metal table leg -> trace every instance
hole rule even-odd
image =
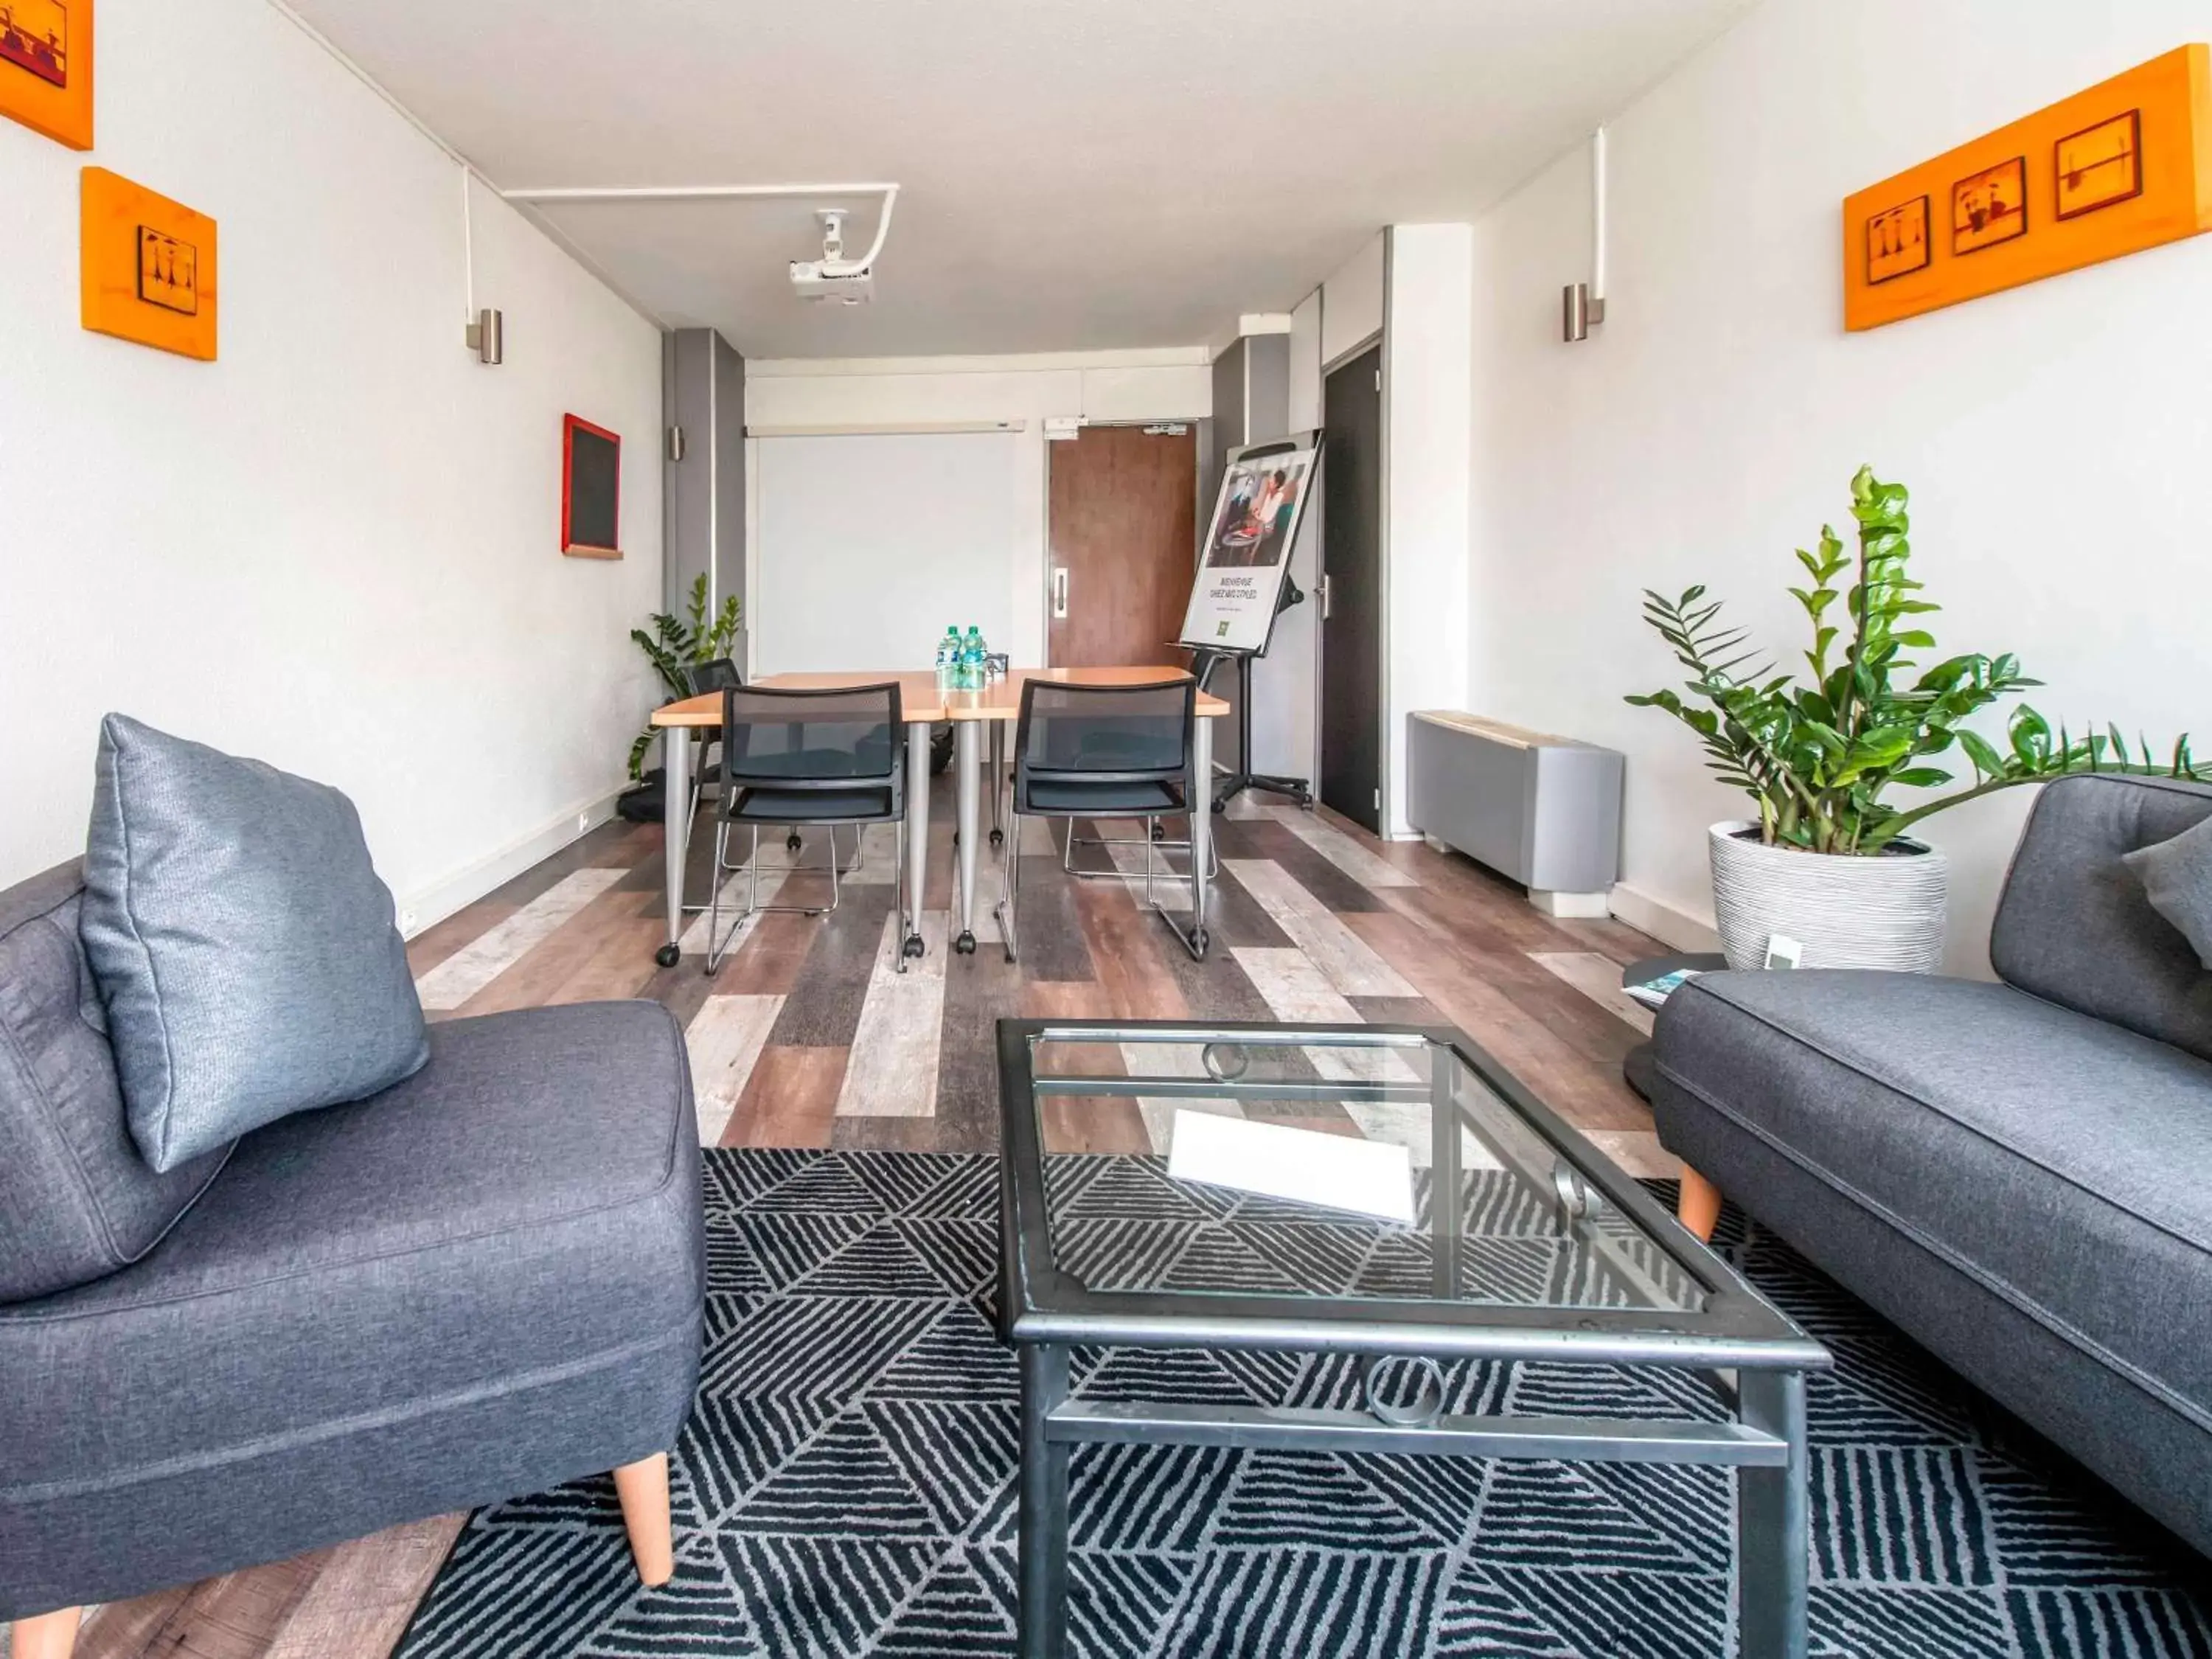
[[[1047,1419],[1069,1393],[1069,1350],[1052,1345],[1024,1344],[1019,1349],[1021,1372],[1021,1441],[1018,1501],[1018,1652],[1022,1659],[1064,1659],[1067,1651],[1066,1606],[1068,1576],[1068,1443],[1047,1438]]]
[[[972,927],[973,901],[976,880],[976,848],[980,832],[980,797],[983,730],[981,721],[970,720],[954,722],[957,812],[957,933],[952,948],[960,954],[972,955],[977,947]]]
[[[1192,802],[1190,848],[1194,873],[1194,897],[1193,938],[1196,953],[1202,959],[1211,941],[1207,924],[1209,887],[1208,868],[1212,856],[1212,817],[1210,808],[1212,783],[1214,720],[1202,716],[1194,721],[1193,758],[1195,799]]]
[[[1786,1440],[1790,1449],[1787,1464],[1773,1468],[1743,1467],[1739,1473],[1737,1555],[1740,1659],[1803,1659],[1808,1651],[1808,1442],[1804,1378],[1802,1373],[1745,1370],[1739,1374],[1739,1421]]]
[[[988,777],[993,825],[989,841],[994,849],[1001,848],[1005,842],[1002,795],[1004,792],[1006,767],[1005,750],[1007,731],[1006,722],[1000,719],[988,721]]]
[[[906,958],[921,957],[926,947],[920,929],[927,881],[930,778],[930,724],[925,720],[908,724],[907,749],[906,820],[902,830],[907,837],[905,866],[908,896],[905,925],[908,930],[901,949],[900,970],[903,972]]]
[[[663,727],[665,853],[667,939],[656,953],[656,960],[663,968],[675,965],[679,959],[684,915],[684,896],[691,817],[691,798],[696,748],[692,729],[681,725]]]

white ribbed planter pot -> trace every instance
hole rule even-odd
[[[1836,856],[1764,845],[1754,823],[1737,820],[1711,825],[1709,834],[1717,921],[1730,969],[1750,971],[1764,967],[1770,936],[1778,933],[1802,944],[1803,969],[1845,968],[1932,973],[1942,961],[1948,894],[1948,860],[1941,851],[1914,841],[1896,843],[1910,850],[1872,857]]]

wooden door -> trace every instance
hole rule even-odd
[[[1187,425],[1154,429],[1132,426],[1086,426],[1074,441],[1048,442],[1048,666],[1152,665],[1181,659],[1171,646],[1180,632],[1194,578],[1196,553],[1196,441],[1194,428]]]
[[[1326,478],[1322,554],[1326,599],[1322,627],[1321,801],[1370,831],[1380,830],[1382,621],[1381,561],[1382,454],[1381,349],[1378,345],[1332,373],[1325,381]]]

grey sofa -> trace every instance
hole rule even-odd
[[[2175,836],[2212,813],[2212,790],[2184,782],[2083,776],[2049,785],[2035,805],[2007,882],[1990,945],[2000,983],[1869,972],[1716,974],[1696,980],[1668,1000],[1657,1023],[1652,1102],[1662,1142],[1753,1216],[1939,1357],[2204,1553],[2212,1548],[2212,979],[2183,936],[2152,909],[2121,855]]]
[[[297,1115],[250,1134],[165,1237],[129,1267],[68,1291],[0,1306],[0,1623],[17,1619],[17,1650],[66,1654],[78,1604],[111,1601],[613,1469],[635,1549],[648,1579],[667,1572],[666,1462],[692,1400],[702,1333],[703,1240],[696,1121],[681,1029],[657,1004],[567,1006],[435,1024],[426,1066],[371,1100]],[[0,1059],[58,1099],[118,1098],[92,981],[76,943],[77,868],[70,866],[0,893]]]

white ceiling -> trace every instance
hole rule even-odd
[[[811,202],[560,205],[547,216],[633,300],[671,325],[713,325],[749,356],[841,356],[1066,350],[1200,343],[1247,312],[1289,310],[1383,223],[1464,219],[1478,213],[1750,9],[1753,0],[290,0],[293,7],[502,188],[890,180],[904,186],[871,307],[807,307],[789,294],[785,262],[820,252]],[[873,210],[856,203],[848,249],[866,246]]]

